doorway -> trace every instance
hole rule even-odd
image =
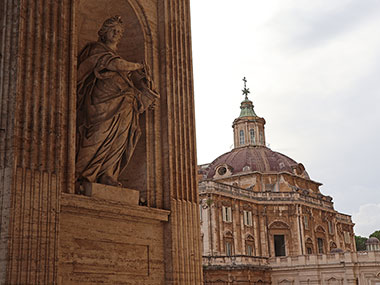
[[[284,256],[286,255],[285,248],[285,236],[283,235],[274,235],[274,242],[275,256]]]

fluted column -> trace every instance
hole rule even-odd
[[[70,191],[72,171],[74,162],[73,155],[75,115],[74,104],[74,87],[73,73],[75,62],[72,34],[73,26],[72,16],[73,6],[70,0],[56,1],[34,1],[6,0],[1,3],[1,11],[4,28],[1,39],[1,126],[0,177],[2,206],[1,211],[1,268],[0,283],[11,284],[57,284],[58,257],[59,199],[61,191]]]
[[[199,213],[196,173],[196,153],[193,84],[190,23],[190,7],[189,0],[166,0],[159,2],[159,15],[163,15],[159,24],[162,37],[160,42],[161,74],[160,84],[163,97],[161,108],[162,118],[162,140],[164,160],[163,177],[165,191],[164,196],[164,207],[171,210],[170,221],[166,228],[166,245],[170,245],[166,249],[167,260],[172,260],[166,264],[166,284],[200,284],[202,279],[201,264]]]

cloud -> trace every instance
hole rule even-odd
[[[321,0],[317,1],[289,0],[256,1],[238,0],[232,5],[227,0],[193,0],[192,4],[192,27],[198,163],[210,162],[220,155],[230,150],[233,140],[231,123],[239,115],[243,75],[247,78],[256,113],[266,119],[266,139],[274,151],[278,151],[304,164],[312,179],[323,183],[322,194],[333,196],[336,209],[348,214],[359,213],[359,205],[380,204],[380,191],[376,188],[380,157],[380,136],[378,130],[380,126],[380,84],[380,37],[376,36],[380,31],[380,0]],[[363,235],[372,233],[377,226],[362,231],[360,225],[368,220],[355,219],[357,232]],[[219,13],[209,13],[217,7]],[[371,214],[379,215],[379,208]]]
[[[380,1],[368,0],[357,1],[355,0],[342,0],[338,1],[324,0],[308,2],[306,6],[304,0],[296,0],[296,3],[290,3],[286,1],[279,3],[282,7],[277,14],[272,20],[273,27],[281,29],[281,34],[285,35],[290,44],[302,49],[316,47],[330,41],[336,41],[340,36],[351,32],[355,29],[373,18],[377,18],[380,10]],[[279,27],[279,23],[283,24]]]
[[[360,205],[359,212],[353,214],[352,218],[354,222],[355,224],[356,222],[355,229],[355,234],[358,235],[367,237],[372,233],[377,230],[380,230],[380,203],[378,204],[368,204]]]

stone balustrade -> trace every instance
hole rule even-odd
[[[303,255],[299,256],[277,257],[272,257],[268,259],[269,265],[273,268],[289,267],[306,266],[325,265],[359,263],[365,262],[366,263],[377,263],[380,267],[380,251],[374,252],[370,252],[365,251],[361,252],[354,252],[334,253],[318,255]]]
[[[300,201],[328,208],[333,210],[333,204],[330,197],[326,196],[322,196],[318,199],[298,192],[256,192],[248,190],[243,189],[238,187],[226,184],[218,183],[211,181],[203,181],[199,183],[199,193],[220,193],[229,194],[235,197],[241,197],[255,200],[259,201],[263,200],[268,201]],[[346,215],[340,214],[341,219],[350,222],[350,217]]]
[[[339,213],[337,213],[336,218],[338,221],[342,221],[350,223],[352,222],[351,219],[352,218],[348,215],[343,214]]]
[[[203,256],[203,265],[206,266],[227,266],[225,265],[234,266],[267,266],[268,264],[268,258],[264,257],[251,256],[245,255],[234,255],[232,256]]]
[[[364,251],[362,252],[352,252],[308,255],[277,257],[269,257],[271,258],[263,257],[242,255],[224,256],[203,256],[203,265],[210,266],[222,266],[228,265],[232,266],[237,265],[246,265],[257,266],[268,265],[273,268],[305,266],[326,265],[340,264],[361,263],[371,263],[380,264],[380,251],[374,251],[370,252]]]

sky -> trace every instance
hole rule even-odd
[[[324,195],[333,196],[335,209],[351,216],[355,224],[355,234],[367,237],[376,230],[380,230],[380,187],[378,181],[380,175],[380,0],[317,0],[313,1],[299,0],[191,0],[192,41],[198,164],[209,163],[222,154],[231,150],[233,143],[232,121],[239,116],[244,75],[251,93],[249,97],[253,102],[256,114],[266,120],[266,140],[269,147],[304,164],[312,180],[323,183],[320,189]]]

